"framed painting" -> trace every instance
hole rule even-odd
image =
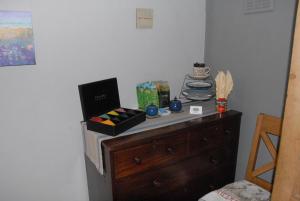
[[[0,11],[0,67],[7,66],[32,65],[36,65],[35,54],[35,50],[34,45],[32,23],[32,16],[31,12],[25,11]]]

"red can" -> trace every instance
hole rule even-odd
[[[216,100],[216,108],[217,112],[222,113],[227,111],[227,99],[223,98],[220,98]]]

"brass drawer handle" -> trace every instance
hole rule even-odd
[[[139,165],[142,163],[142,159],[138,157],[134,157],[134,159],[133,159],[136,164]]]
[[[216,189],[215,185],[211,184],[210,183],[209,188],[211,191],[212,191]]]
[[[218,165],[219,163],[219,161],[213,157],[210,157],[209,161],[214,165]]]
[[[171,154],[175,154],[175,149],[171,147],[168,147],[167,150],[168,153]]]
[[[201,137],[201,141],[206,142],[208,142],[209,141],[207,137],[203,137],[202,139]]]
[[[156,179],[153,181],[153,185],[158,188],[160,188],[162,184],[158,179]]]
[[[231,130],[227,129],[224,131],[225,135],[229,135],[233,132]]]

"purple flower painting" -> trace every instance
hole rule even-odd
[[[30,65],[36,64],[35,57],[35,52],[33,38],[32,21],[32,17],[31,12],[23,11],[0,11],[0,67],[7,66]]]

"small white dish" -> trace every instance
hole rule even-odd
[[[212,85],[211,83],[207,82],[199,81],[195,81],[197,82],[190,82],[186,83],[187,86],[191,88],[207,89],[211,87]]]
[[[171,114],[171,111],[167,109],[163,108],[159,108],[159,115],[163,116],[167,116]]]

